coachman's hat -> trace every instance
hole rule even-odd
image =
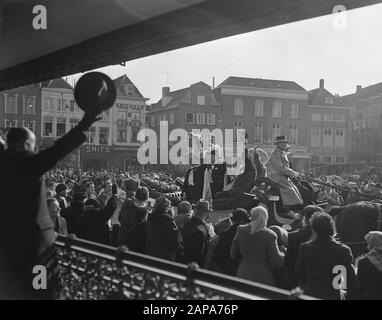
[[[281,143],[283,142],[288,143],[288,140],[287,140],[285,135],[281,136],[277,136],[275,140],[274,144]]]

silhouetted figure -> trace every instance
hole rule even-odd
[[[11,128],[7,135],[7,149],[0,153],[0,286],[0,298],[27,299],[52,298],[51,290],[33,290],[32,285],[33,275],[31,271],[36,264],[43,264],[52,259],[55,261],[54,244],[56,234],[53,229],[54,225],[48,211],[45,186],[43,174],[54,167],[58,161],[62,159],[86,141],[86,137],[84,133],[98,118],[85,114],[79,125],[57,141],[53,146],[35,154],[36,139],[34,133],[26,128]],[[48,288],[53,289],[54,285],[50,285],[48,277]]]

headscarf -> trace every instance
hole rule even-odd
[[[268,212],[265,208],[261,206],[257,206],[257,207],[251,209],[250,213],[251,217],[251,220],[249,224],[250,226],[250,234],[252,235],[265,229],[267,225],[268,216]]]
[[[366,256],[375,267],[381,272],[382,272],[382,232],[378,231],[371,231],[364,237],[367,242],[369,246],[370,251],[366,255]]]

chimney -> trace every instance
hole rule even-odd
[[[170,92],[170,87],[162,87],[162,97],[168,96]]]
[[[324,79],[320,79],[319,84],[319,88],[322,89],[324,88]]]
[[[212,80],[212,88],[214,91],[215,87],[215,77],[213,77]]]
[[[361,85],[357,85],[356,88],[356,93],[358,93],[362,88],[362,86]]]

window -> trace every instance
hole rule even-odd
[[[132,120],[137,121],[141,120],[140,119],[140,113],[138,112],[132,112],[131,114]]]
[[[194,114],[192,113],[186,113],[186,124],[194,124]]]
[[[127,120],[127,115],[126,110],[123,110],[119,109],[118,112],[118,120]]]
[[[279,100],[275,100],[273,103],[272,113],[272,117],[275,118],[281,118],[281,101]]]
[[[255,102],[255,117],[263,117],[264,101],[265,100],[256,99]]]
[[[61,137],[61,136],[65,135],[66,131],[66,119],[64,118],[57,118],[56,131],[56,135],[57,137]]]
[[[207,124],[210,125],[215,125],[215,114],[207,114]]]
[[[62,98],[59,98],[58,101],[58,109],[56,109],[60,112],[64,112],[65,110],[66,100]]]
[[[117,131],[117,142],[127,142],[127,139],[126,128],[118,128]]]
[[[197,124],[199,124],[204,125],[205,123],[205,113],[197,113]]]
[[[36,121],[27,121],[23,120],[23,127],[27,128],[33,132],[35,132],[35,125]]]
[[[337,164],[338,163],[345,163],[345,157],[343,156],[336,156],[335,160]]]
[[[332,97],[326,97],[325,99],[325,103],[328,104],[333,104],[334,102]]]
[[[43,105],[44,111],[51,112],[53,111],[53,97],[44,97],[43,101]]]
[[[191,94],[189,93],[188,92],[182,100],[183,103],[191,103]]]
[[[5,113],[17,114],[18,110],[17,109],[17,95],[11,95],[5,94],[5,98],[6,102],[5,107]]]
[[[311,161],[313,163],[321,163],[321,156],[313,155],[312,154]]]
[[[101,121],[108,122],[109,120],[109,118],[110,110],[106,110],[108,111],[105,111],[101,113]]]
[[[94,127],[90,127],[88,131],[86,133],[85,131],[86,139],[86,143],[94,144],[96,133],[96,128]]]
[[[71,119],[70,120],[70,129],[72,129],[79,123],[79,119],[73,119],[75,118]]]
[[[233,129],[239,129],[243,128],[243,124],[242,121],[234,121],[233,124]]]
[[[272,141],[275,141],[276,137],[281,135],[281,125],[277,123],[273,123],[272,126]]]
[[[311,146],[314,147],[320,147],[321,145],[321,129],[319,128],[311,128]]]
[[[289,139],[291,145],[297,145],[298,143],[298,126],[296,124],[292,124],[291,126],[290,124],[289,137],[290,141]]]
[[[205,96],[201,95],[197,95],[197,105],[205,105]]]
[[[131,142],[138,142],[137,139],[138,134],[139,130],[138,128],[132,128],[132,138]]]
[[[335,132],[335,147],[342,148],[346,147],[345,146],[345,140],[344,133],[344,129],[336,129]]]
[[[155,127],[155,116],[152,116],[150,120],[151,120],[151,127]]]
[[[5,124],[5,129],[10,128],[17,127],[17,122],[19,121],[15,120],[4,120]]]
[[[332,157],[330,156],[323,156],[323,163],[331,163],[332,161]]]
[[[169,115],[169,122],[172,126],[174,123],[174,114],[172,111]]]
[[[312,113],[312,121],[321,121],[321,113]]]
[[[70,112],[75,112],[75,101],[74,100],[70,100],[69,107]]]
[[[323,130],[323,147],[330,148],[332,147],[332,129],[326,128],[324,129]]]
[[[335,122],[345,122],[345,114],[343,112],[339,112],[335,114]]]
[[[234,101],[234,115],[237,116],[243,116],[243,98],[235,98]]]
[[[44,117],[43,120],[43,136],[50,137],[54,136],[53,135],[53,121],[52,117]]]
[[[24,96],[23,106],[23,110],[24,114],[35,114],[35,101],[36,97],[32,96]]]
[[[299,117],[299,112],[298,103],[295,102],[291,104],[290,109],[290,118],[293,119],[298,119]]]
[[[134,95],[134,86],[130,84],[126,85],[123,86],[123,87],[125,95],[132,96]]]
[[[99,128],[99,144],[102,145],[108,145],[109,135],[109,128],[101,128],[103,127]]]
[[[262,144],[263,142],[263,123],[259,122],[258,122],[256,123],[255,124],[255,144]]]
[[[324,121],[333,121],[333,113],[324,113],[323,118]]]

